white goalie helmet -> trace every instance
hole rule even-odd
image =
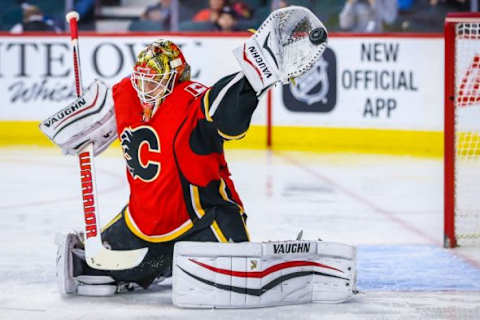
[[[139,54],[131,76],[131,81],[132,85],[135,89],[143,107],[145,121],[150,120],[162,100],[172,92],[175,85],[179,82],[190,80],[190,67],[186,61],[180,49],[171,41],[159,39],[155,41],[140,52]]]

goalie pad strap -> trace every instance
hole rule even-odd
[[[181,307],[206,308],[247,308],[315,302],[343,302],[354,295],[356,285],[355,248],[344,244],[315,241],[284,241],[282,242],[254,243],[216,243],[178,242],[175,246],[173,266],[173,283],[172,298],[174,304]]]

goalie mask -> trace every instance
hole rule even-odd
[[[171,41],[159,39],[155,41],[140,52],[137,58],[131,78],[132,83],[142,104],[144,121],[149,121],[158,107],[164,99],[167,96],[172,92],[175,85],[179,82],[190,80],[190,67],[187,63],[180,49]]]

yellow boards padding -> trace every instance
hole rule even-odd
[[[380,129],[337,128],[315,127],[295,127],[277,126],[272,128],[272,149],[277,150],[292,150],[316,152],[347,152],[374,153],[438,157],[443,156],[443,133],[438,131],[384,130]],[[0,126],[0,146],[30,145],[39,146],[54,146],[39,129],[37,121],[1,121]],[[226,149],[266,149],[267,133],[267,126],[251,126],[244,138],[240,140],[225,142]]]
[[[314,127],[289,127],[277,126],[272,128],[273,142],[273,149],[282,150],[294,150],[318,152],[350,152],[373,153],[422,156],[431,157],[439,157],[443,156],[443,132],[439,131],[420,131],[380,129],[338,128]]]
[[[0,121],[0,146],[30,145],[45,146],[53,146],[53,143],[40,131],[39,127],[40,121]]]

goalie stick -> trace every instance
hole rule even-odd
[[[85,145],[78,151],[78,158],[80,167],[81,183],[85,229],[85,256],[87,264],[92,268],[104,270],[118,270],[129,269],[138,266],[146,255],[148,248],[144,248],[132,250],[124,250],[118,251],[106,249],[102,244],[98,210],[98,199],[96,193],[96,179],[93,158],[93,143],[87,141]],[[70,33],[73,56],[74,71],[76,91],[77,97],[82,96],[82,90],[80,68],[78,37],[78,28],[77,23],[79,19],[79,14],[74,11],[67,13],[66,18],[70,28]]]

